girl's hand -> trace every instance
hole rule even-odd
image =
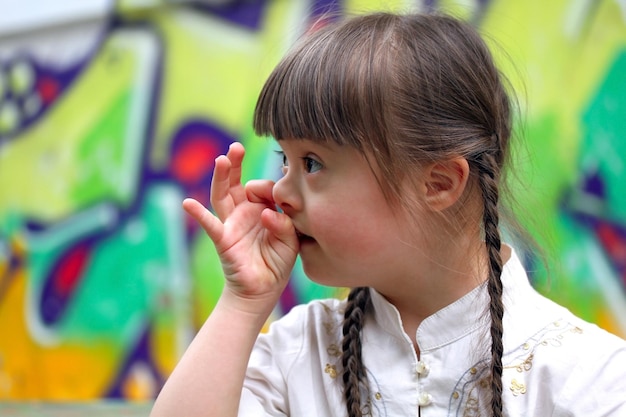
[[[201,225],[213,242],[220,258],[226,279],[224,294],[228,292],[235,297],[235,301],[243,301],[246,308],[265,310],[273,308],[287,283],[299,249],[299,245],[293,224],[287,215],[277,212],[272,195],[273,182],[268,180],[258,180],[249,182],[245,188],[241,183],[241,168],[245,150],[241,143],[232,143],[226,156],[222,155],[216,159],[211,188],[211,203],[216,215],[212,213],[195,200],[187,198],[183,203],[183,208]]]

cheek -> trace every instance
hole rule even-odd
[[[372,209],[372,207],[358,207],[351,206],[340,209],[326,206],[327,208],[316,213],[316,220],[315,235],[321,245],[326,246],[328,250],[336,251],[336,255],[342,254],[346,256],[354,254],[360,257],[370,256],[380,251],[380,246],[394,234],[396,239],[398,229],[389,210]]]

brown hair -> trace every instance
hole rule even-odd
[[[489,308],[491,323],[491,406],[493,416],[502,416],[502,319],[503,315],[499,220],[499,185],[505,160],[508,154],[511,131],[510,101],[488,48],[472,25],[447,16],[418,14],[403,15],[377,13],[357,17],[319,29],[303,38],[279,64],[270,76],[259,97],[254,118],[254,126],[258,134],[271,135],[277,139],[304,138],[352,146],[373,156],[379,170],[384,192],[393,201],[405,202],[399,186],[410,171],[423,163],[461,156],[468,161],[472,178],[483,196],[482,222],[489,261],[488,291],[491,301]],[[360,333],[370,301],[369,288],[354,288],[349,295],[343,328],[343,378],[348,414],[353,417],[361,417],[361,388],[368,388],[365,368],[361,360]]]

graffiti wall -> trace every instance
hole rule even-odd
[[[257,0],[177,2],[122,0],[47,2],[43,0],[0,1],[0,399],[78,399],[111,398],[144,399],[153,397],[215,302],[221,290],[221,270],[210,241],[182,211],[179,204],[186,195],[207,203],[213,160],[235,139],[247,145],[246,178],[279,176],[279,163],[271,141],[255,137],[251,129],[251,114],[262,83],[283,52],[326,11],[344,14],[376,9],[421,10],[440,8],[472,21],[494,41],[494,51],[519,94],[523,115],[518,124],[518,135],[528,141],[518,156],[524,186],[515,187],[520,212],[538,213],[541,221],[526,224],[547,253],[549,275],[539,268],[533,277],[538,288],[580,315],[619,335],[626,336],[626,2],[613,0],[535,1],[492,0],[458,1]],[[274,317],[311,298],[337,295],[335,291],[310,283],[297,268]],[[529,268],[539,264],[529,255]]]

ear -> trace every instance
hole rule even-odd
[[[469,164],[465,158],[459,157],[452,159],[435,163],[427,167],[424,173],[425,197],[425,201],[430,208],[435,211],[442,211],[454,205],[461,197],[467,185],[470,173]]]

